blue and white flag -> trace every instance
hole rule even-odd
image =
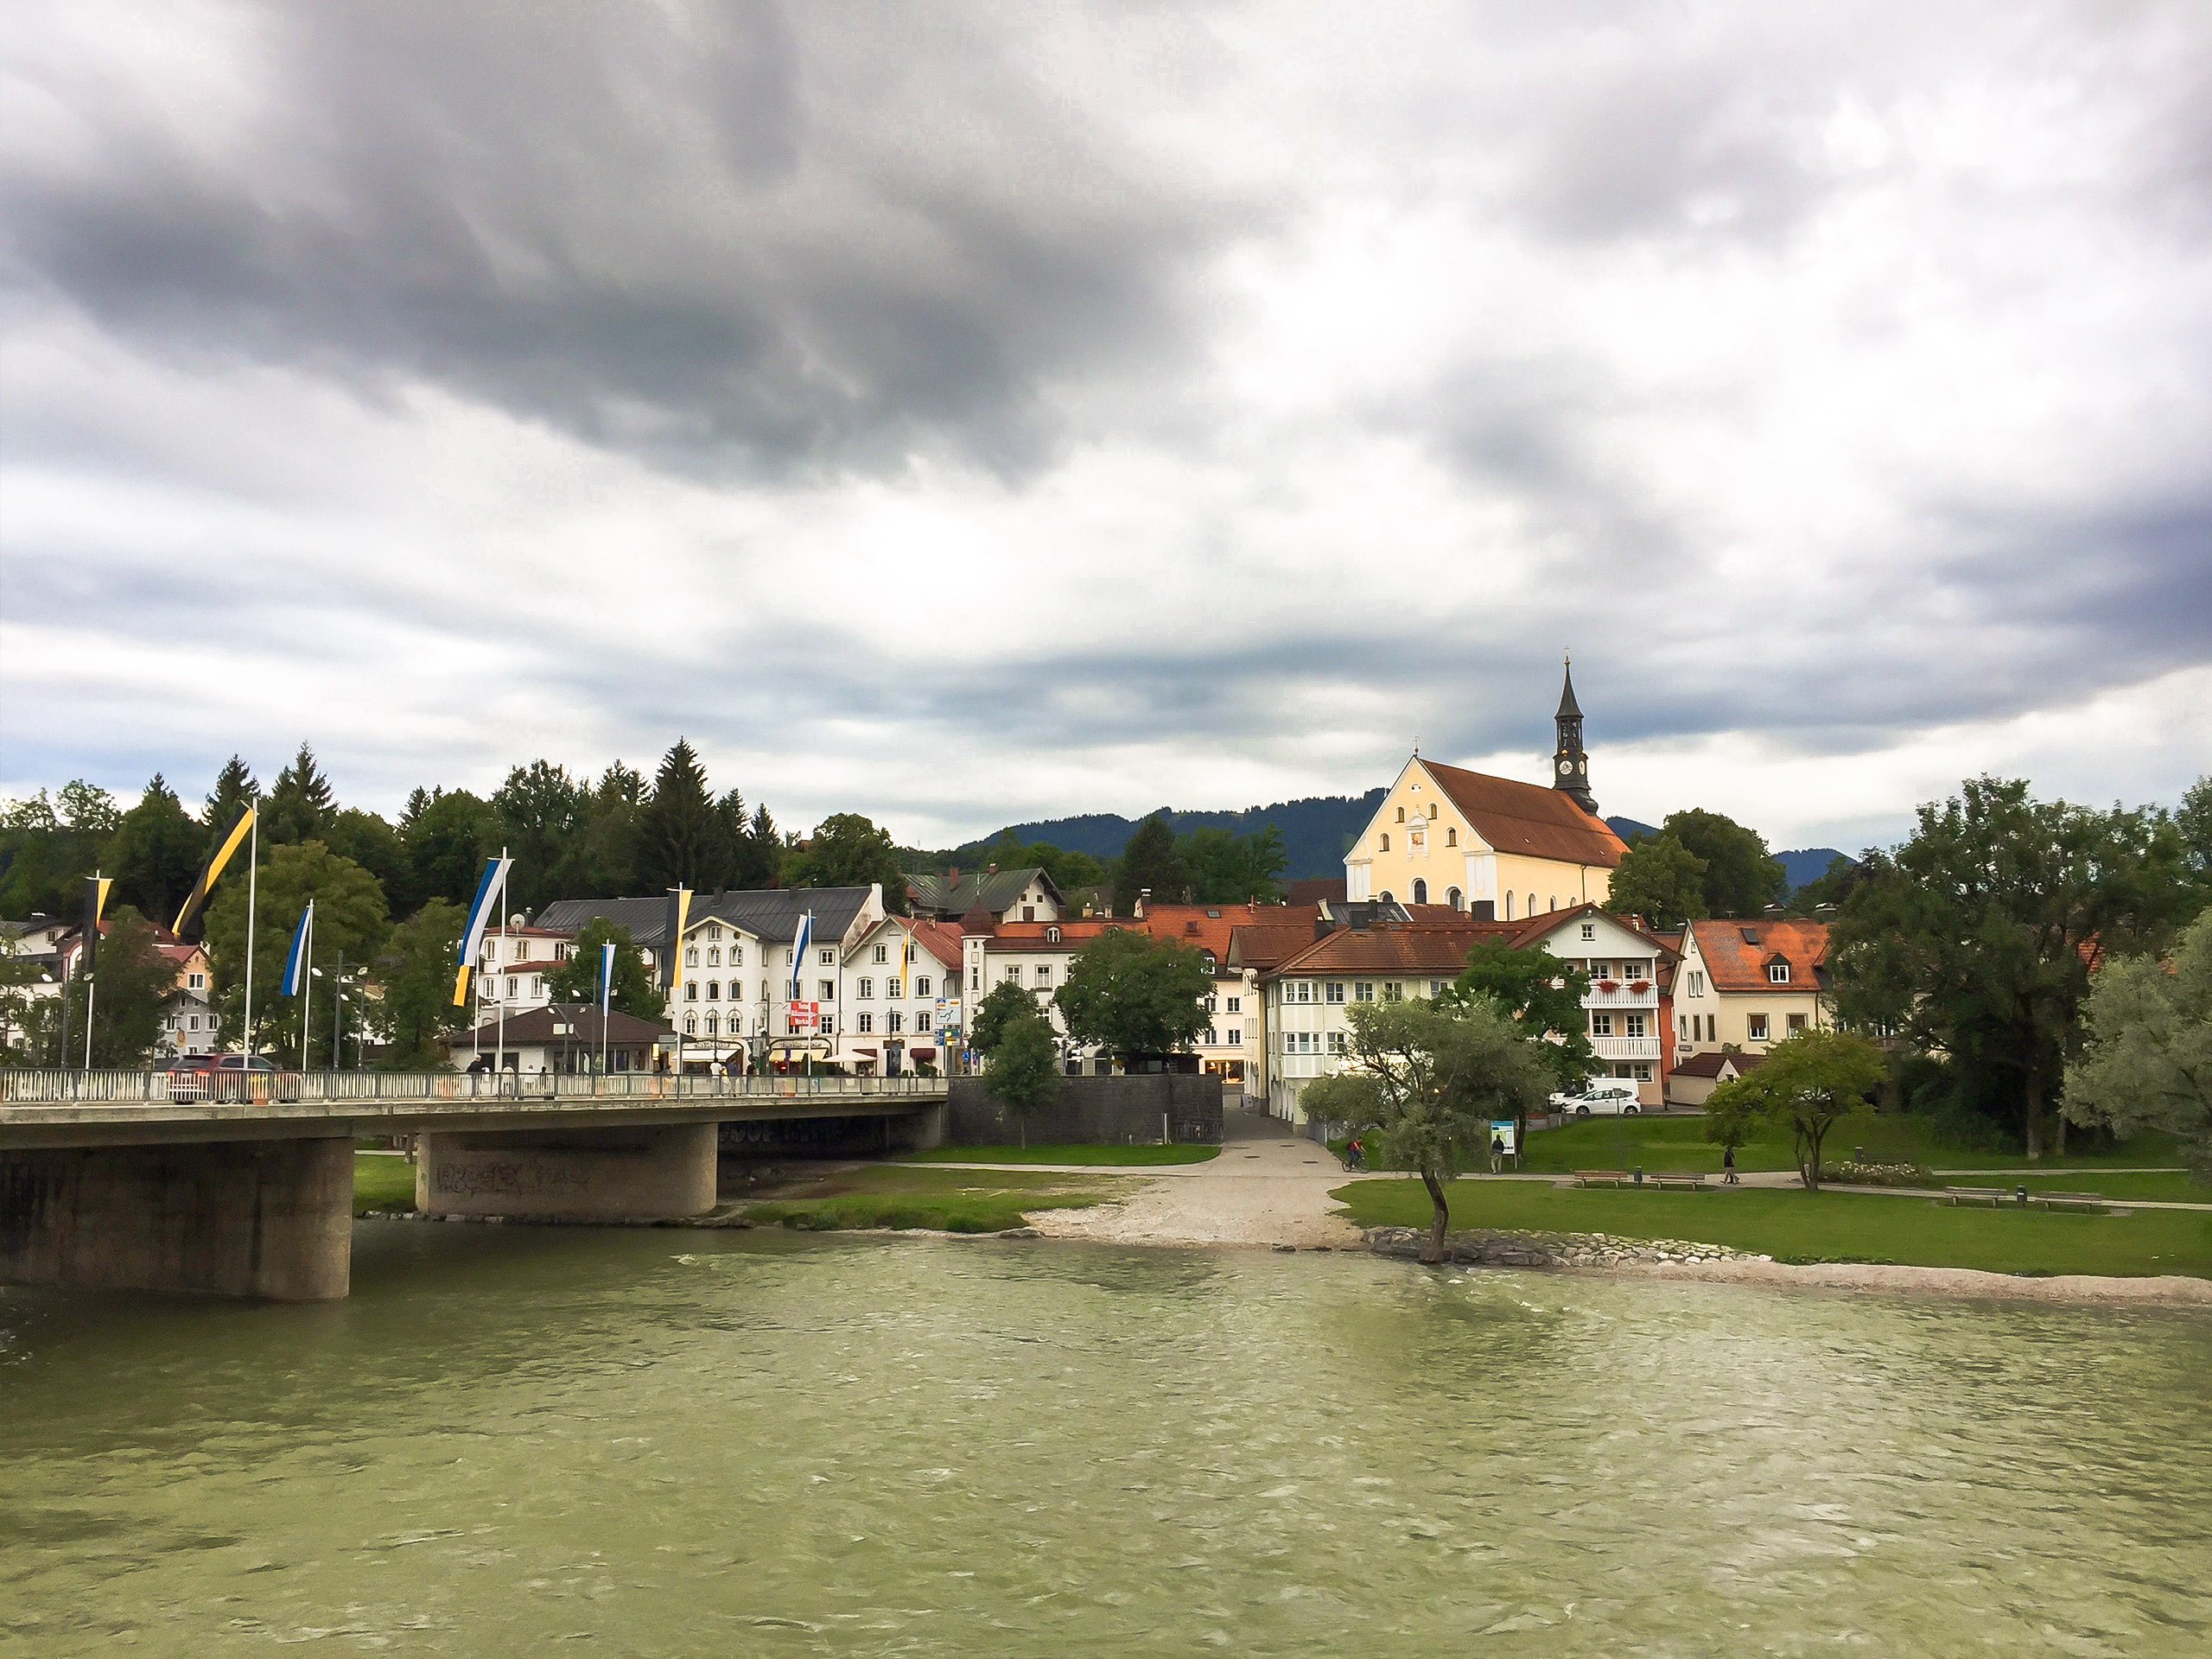
[[[281,994],[287,996],[298,996],[304,984],[308,969],[314,903],[310,899],[296,926],[281,982]]]
[[[617,948],[612,939],[602,943],[600,979],[601,999],[603,1007],[611,1000],[611,988]]]
[[[802,913],[798,921],[793,944],[790,1001],[801,1001],[800,993],[802,976],[805,963],[805,953],[810,944],[813,918],[810,912]]]
[[[467,976],[475,962],[496,901],[501,894],[512,859],[502,856],[488,857],[455,955],[457,972],[454,1001],[455,1007],[465,1004]]]

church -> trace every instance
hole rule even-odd
[[[1583,902],[1604,903],[1625,846],[1600,817],[1591,791],[1581,713],[1573,689],[1570,664],[1555,719],[1556,741],[1550,787],[1529,784],[1440,764],[1414,753],[1405,765],[1373,818],[1345,856],[1347,897],[1450,906],[1483,919],[1520,920]]]

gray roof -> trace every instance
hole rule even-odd
[[[909,887],[919,908],[931,914],[957,920],[978,904],[996,917],[1017,903],[1033,881],[1039,881],[1058,898],[1060,893],[1042,868],[1033,866],[998,871],[971,871],[963,873],[957,885],[949,883],[944,875],[927,874],[909,876]]]
[[[856,887],[809,889],[730,890],[714,894],[695,893],[689,913],[691,923],[715,918],[739,926],[765,940],[788,941],[793,938],[800,912],[812,911],[816,938],[832,942],[840,939],[868,899],[871,888]],[[605,919],[628,929],[633,944],[649,949],[667,945],[667,897],[662,896],[556,900],[532,918],[535,925],[554,931],[577,931],[592,920]]]

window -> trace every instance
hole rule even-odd
[[[1446,845],[1449,848],[1459,846],[1457,827],[1447,827]]]
[[[1447,889],[1446,902],[1454,912],[1464,908],[1464,896],[1461,890],[1455,887]]]
[[[1403,824],[1406,821],[1406,809],[1402,805],[1395,809],[1395,822]]]
[[[188,988],[195,990],[205,989],[206,977],[204,973],[194,972],[188,975]]]
[[[904,995],[902,982],[895,977],[886,980],[885,994],[887,1000],[897,1000]]]
[[[1595,941],[1595,924],[1585,923],[1580,927],[1580,939],[1585,942]]]
[[[824,1002],[833,1001],[836,994],[836,981],[824,979],[818,982],[818,1000]]]
[[[717,925],[711,924],[705,929],[705,937],[711,941],[718,941],[721,936],[721,927]]]
[[[1229,996],[1224,999],[1224,1011],[1230,1014],[1241,1014],[1241,996]],[[1342,1001],[1340,986],[1336,1001]]]
[[[1769,1029],[1768,1016],[1764,1014],[1753,1014],[1747,1016],[1747,1040],[1763,1042],[1769,1040]]]
[[[1402,987],[1400,982],[1385,982],[1382,986],[1382,1001],[1386,1002],[1395,1002],[1402,1000]]]
[[[982,988],[982,973],[981,968],[970,969],[970,991],[980,993]]]
[[[531,980],[531,995],[534,998],[542,997],[544,994],[543,976],[533,975]]]
[[[764,1003],[769,1001],[770,995],[770,982],[764,979],[760,983],[760,1000]]]
[[[1341,1057],[1347,1053],[1347,1035],[1340,1031],[1332,1031],[1327,1033],[1327,1050],[1330,1054]]]
[[[1793,1014],[1786,1016],[1786,1028],[1789,1034],[1794,1036],[1804,1032],[1807,1026],[1807,1016],[1801,1014]]]
[[[1594,1011],[1591,1016],[1592,1035],[1598,1037],[1609,1037],[1613,1035],[1611,1014]]]
[[[824,1013],[820,1016],[819,1027],[821,1034],[828,1036],[836,1034],[836,1027],[834,1014]]]
[[[188,1027],[191,1031],[197,1032],[200,1027],[200,1016],[197,1015],[188,1016]]]
[[[874,1015],[871,1012],[862,1011],[856,1014],[855,1020],[855,1030],[859,1034],[872,1034],[874,1028]]]
[[[1226,1046],[1242,1046],[1243,1033],[1241,1027],[1232,1026],[1226,1028]]]
[[[1786,962],[1777,961],[1769,964],[1769,979],[1770,983],[1782,984],[1789,982],[1790,974],[1789,964]]]
[[[1536,895],[1532,893],[1527,895],[1527,908],[1524,913],[1527,917],[1533,918],[1538,913],[1536,907]]]
[[[1052,982],[1053,969],[1049,965],[1036,965],[1033,973],[1033,983],[1039,987],[1049,987]]]
[[[894,1008],[887,1012],[885,1030],[892,1034],[899,1034],[903,1030],[903,1018],[900,1011]]]
[[[1199,1034],[1198,1046],[1207,1047],[1217,1046],[1217,1035],[1214,1027],[1209,1027],[1203,1029]]]
[[[1678,1018],[1678,1035],[1681,1040],[1687,1041],[1690,1039],[1690,1024],[1688,1016],[1683,1015]]]
[[[699,990],[699,983],[694,980],[685,983],[685,1001],[698,1001]]]
[[[818,965],[823,967],[832,967],[836,965],[836,954],[833,950],[823,949],[818,951]]]
[[[1036,919],[1035,915],[1035,910],[1033,905],[1023,905],[1021,908],[1021,920],[1025,922],[1033,922]]]
[[[721,988],[719,982],[710,981],[707,984],[706,996],[709,1001],[721,1001]]]
[[[517,976],[508,976],[505,982],[505,996],[512,1001],[517,996],[518,982]]]
[[[1429,995],[1433,998],[1440,996],[1445,992],[1446,982],[1440,980],[1431,980],[1429,987]]]
[[[1425,879],[1416,878],[1413,885],[1413,903],[1425,905],[1427,901],[1427,885]]]
[[[733,945],[729,953],[729,965],[734,968],[744,966],[744,952],[741,945]]]
[[[1287,1004],[1309,1002],[1313,1000],[1311,982],[1283,982],[1281,999]]]
[[[1626,1035],[1630,1038],[1643,1038],[1648,1035],[1645,1014],[1640,1013],[1630,1013],[1626,1015]]]
[[[931,1014],[929,1009],[917,1010],[914,1016],[914,1030],[918,1033],[928,1033],[931,1029]]]
[[[1390,849],[1389,835],[1386,831],[1380,836],[1378,850],[1387,854]]]
[[[683,965],[687,967],[696,967],[700,965],[700,954],[696,945],[687,947],[684,951]]]
[[[683,1028],[686,1035],[696,1035],[698,1029],[697,1016],[694,1014],[686,1014]]]
[[[1648,1063],[1638,1063],[1633,1068],[1633,1076],[1636,1080],[1643,1082],[1652,1081],[1651,1065]]]
[[[1201,1006],[1205,1013],[1211,1014],[1218,1012],[1218,998],[1214,995],[1210,994],[1200,999]]]
[[[1688,995],[1692,996],[1702,996],[1705,993],[1706,977],[1702,970],[1695,970],[1688,974]]]
[[[1427,817],[1432,820],[1437,819],[1440,815],[1440,806],[1434,803],[1431,803],[1427,809]]]
[[[1503,919],[1509,920],[1515,920],[1515,896],[1510,891],[1504,895],[1504,914]]]
[[[707,953],[707,966],[716,967],[721,966],[721,954],[719,948],[709,948]]]
[[[1559,907],[1556,895],[1548,895],[1546,906],[1547,913],[1556,911]]]
[[[712,1011],[709,1011],[705,1020],[705,1034],[711,1039],[718,1033],[718,1023],[717,1015]]]
[[[914,982],[913,995],[918,997],[927,998],[933,995],[931,978],[926,976],[917,976]]]
[[[856,1000],[871,1000],[874,995],[874,982],[871,977],[862,976],[856,981],[855,988]]]
[[[876,964],[885,963],[889,960],[887,945],[879,944],[874,947],[871,960]]]
[[[1045,931],[1045,938],[1047,943],[1055,944],[1061,942],[1061,930],[1057,926],[1047,926]]]
[[[1021,971],[1019,964],[1010,964],[1004,969],[1002,977],[1005,982],[1020,985],[1021,978]]]
[[[1359,1002],[1370,1002],[1374,1001],[1374,987],[1371,982],[1358,982],[1354,984],[1353,992],[1354,1001]]]

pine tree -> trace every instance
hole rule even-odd
[[[512,904],[534,912],[550,900],[566,895],[574,881],[582,849],[578,832],[584,822],[587,797],[583,787],[560,766],[540,759],[526,767],[514,766],[492,800],[507,849],[515,861],[509,880]]]
[[[319,771],[310,745],[303,741],[292,763],[280,772],[271,790],[262,830],[264,839],[276,844],[296,844],[320,837],[336,813],[335,798],[327,778]]]
[[[738,884],[748,887],[766,888],[781,886],[780,874],[785,851],[785,842],[765,803],[755,809],[746,839],[747,878]]]
[[[1181,902],[1191,877],[1163,813],[1157,813],[1141,824],[1123,849],[1116,884],[1115,907],[1116,914],[1131,915],[1141,895],[1148,889],[1156,903]]]
[[[709,892],[724,886],[728,873],[717,806],[709,791],[704,769],[689,742],[680,738],[665,756],[656,777],[652,794],[639,817],[637,875],[639,887],[648,893],[678,886]]]
[[[224,765],[207,800],[201,821],[206,829],[204,860],[232,830],[245,810],[261,794],[257,781],[241,757],[235,754]]]

